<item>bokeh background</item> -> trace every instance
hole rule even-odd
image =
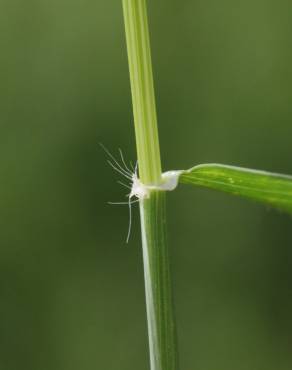
[[[135,160],[135,147],[121,2],[94,0],[1,0],[0,7],[0,174],[0,370],[149,370],[141,250],[137,208],[129,246],[125,244],[128,225],[128,210],[121,206],[109,206],[106,202],[124,200],[125,190],[115,182],[119,179],[106,162],[106,156],[97,143],[102,142],[115,154],[120,146],[128,160]],[[180,169],[207,162],[237,165],[291,174],[292,108],[292,4],[290,0],[199,0],[193,1],[165,0],[148,0],[162,155],[164,169]],[[182,370],[289,370],[292,365],[292,247],[292,217],[249,202],[212,191],[182,187],[168,196],[168,219],[174,290]]]

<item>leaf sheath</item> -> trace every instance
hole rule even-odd
[[[144,272],[147,313],[149,340],[151,370],[177,370],[177,351],[175,327],[171,287],[169,255],[166,237],[166,221],[165,198],[165,193],[152,191],[149,199],[145,199],[140,202],[140,208],[143,250]]]

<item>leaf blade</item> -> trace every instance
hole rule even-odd
[[[239,196],[266,204],[273,207],[287,212],[292,213],[292,176],[290,176],[238,167],[218,164],[206,164],[196,166],[188,170],[182,172],[179,178],[180,183],[210,188],[216,190]]]

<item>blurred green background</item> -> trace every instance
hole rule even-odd
[[[129,246],[125,245],[128,223],[128,208],[107,205],[107,201],[122,201],[126,192],[116,182],[119,178],[106,163],[106,157],[98,145],[101,141],[114,153],[121,146],[127,159],[135,160],[135,146],[121,2],[94,0],[0,0],[0,79],[0,333],[0,370],[149,370],[144,300],[142,261],[137,208]],[[197,0],[193,1],[165,0],[149,0],[149,9],[162,156],[164,169],[180,169],[207,162],[216,162],[292,174],[291,150],[292,118],[292,4],[290,0]],[[181,186],[177,191],[168,195],[168,218],[174,289],[182,370],[289,370],[292,365],[292,268],[292,217],[255,204],[215,192]]]

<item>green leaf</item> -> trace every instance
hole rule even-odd
[[[192,185],[205,187],[221,191],[246,198],[261,202],[278,209],[292,213],[292,176],[283,175],[274,173],[218,164],[206,164],[196,166],[188,170],[182,172],[179,178],[179,182]]]

